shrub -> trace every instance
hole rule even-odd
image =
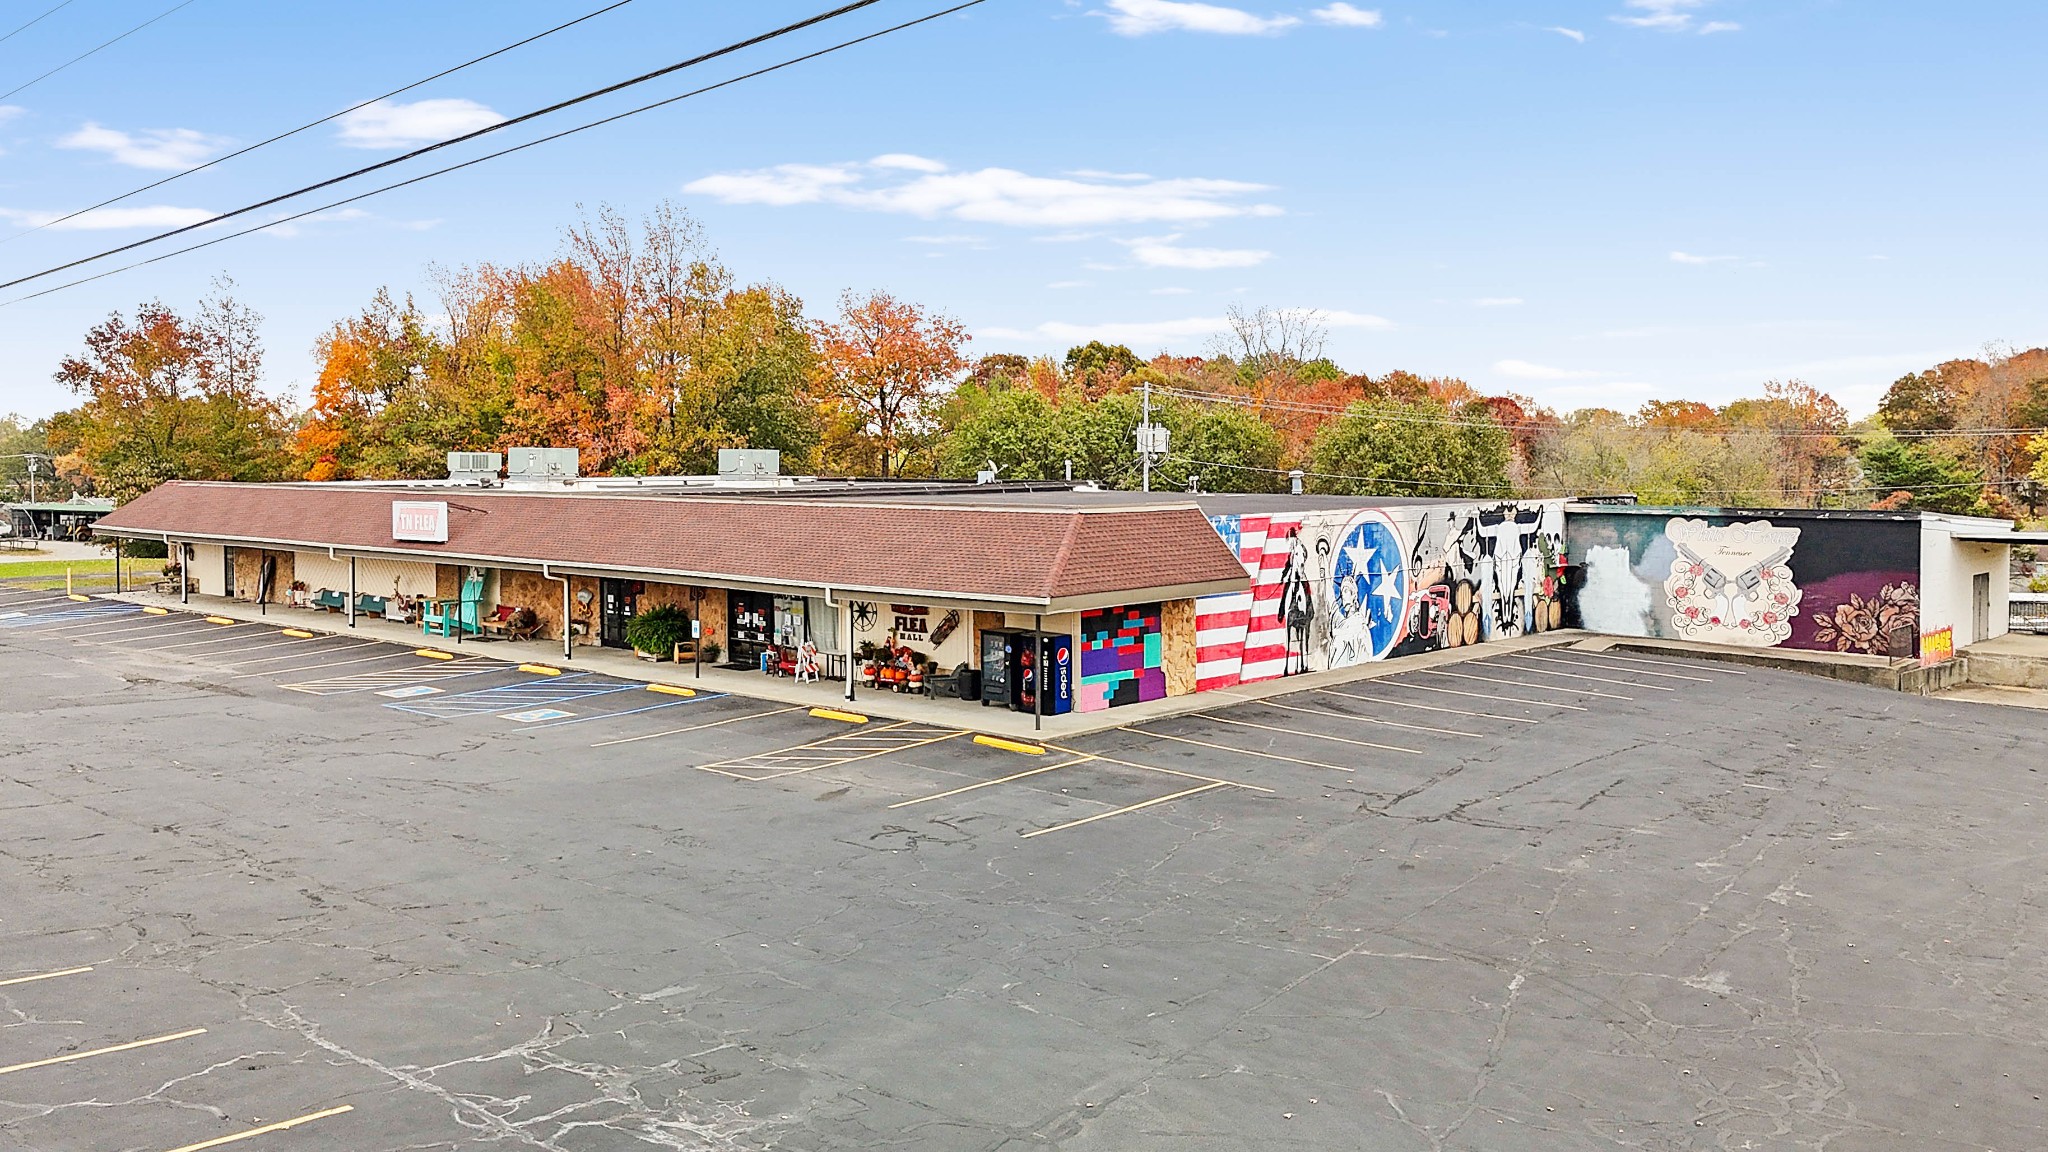
[[[668,656],[676,645],[690,636],[690,621],[686,613],[677,606],[664,604],[639,612],[627,622],[626,637],[629,644],[638,651],[659,656]]]

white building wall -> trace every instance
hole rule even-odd
[[[304,583],[309,591],[331,590],[346,593],[349,586],[348,560],[330,558],[325,551],[314,552],[300,551],[294,554],[294,579]]]
[[[1963,543],[1954,539],[1956,531],[2010,530],[2009,521],[1928,514],[1922,520],[1920,629],[1923,635],[1951,628],[1955,649],[2003,635],[2009,628],[2009,546]],[[1974,585],[1976,575],[1989,576],[1988,627],[1982,635],[1976,633]]]
[[[224,549],[219,545],[196,544],[191,546],[193,555],[188,568],[188,575],[195,583],[194,591],[200,594],[214,596],[232,595],[224,570]]]

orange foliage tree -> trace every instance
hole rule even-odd
[[[863,295],[849,291],[841,296],[840,320],[816,325],[822,391],[838,405],[853,448],[874,461],[877,474],[887,478],[901,462],[907,434],[922,430],[928,404],[968,366],[961,349],[970,338],[964,326],[947,316],[877,291]]]

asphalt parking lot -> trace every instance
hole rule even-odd
[[[842,722],[734,695],[669,696],[596,674],[539,675],[467,654],[436,661],[404,647],[0,590],[0,1149],[45,1152],[764,1149],[1072,1150],[1405,1149],[2048,1149],[2044,735],[2038,713],[1916,698],[1763,669],[1560,648],[1469,661],[1151,721],[1022,753],[975,743],[970,727]]]

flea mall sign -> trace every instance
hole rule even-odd
[[[392,505],[392,536],[395,541],[446,543],[448,539],[448,504],[444,501],[394,501]]]

